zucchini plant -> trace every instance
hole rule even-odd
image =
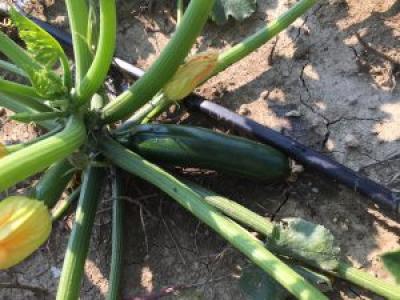
[[[383,282],[340,261],[340,251],[329,231],[321,226],[296,219],[287,219],[288,225],[274,224],[234,202],[174,176],[161,168],[164,164],[201,167],[267,182],[284,178],[289,172],[288,158],[273,148],[242,138],[224,135],[206,129],[176,125],[152,125],[152,120],[171,105],[185,97],[200,84],[251,53],[287,27],[315,4],[316,0],[301,0],[278,19],[225,52],[219,53],[201,53],[191,57],[187,56],[214,7],[214,0],[192,0],[185,10],[182,1],[178,1],[179,26],[166,47],[148,71],[128,89],[113,100],[106,93],[104,83],[113,59],[116,42],[116,0],[82,1],[66,0],[74,52],[74,73],[65,53],[57,41],[26,17],[11,9],[10,16],[26,46],[21,47],[0,31],[0,51],[9,61],[0,61],[0,67],[19,76],[24,84],[0,79],[0,104],[14,112],[13,120],[27,123],[33,122],[47,130],[46,134],[26,143],[11,145],[0,144],[0,193],[29,177],[44,171],[40,179],[23,198],[8,197],[0,202],[0,268],[7,268],[29,256],[49,235],[51,225],[35,227],[34,219],[40,225],[44,206],[52,215],[45,218],[54,222],[62,216],[74,200],[78,198],[75,220],[66,253],[56,299],[75,299],[79,297],[82,275],[97,206],[101,195],[99,188],[108,172],[113,179],[112,192],[114,201],[113,210],[112,251],[109,299],[117,299],[121,272],[123,210],[121,200],[120,168],[151,183],[167,194],[247,257],[272,283],[299,299],[327,299],[310,278],[326,278],[322,273],[348,280],[385,297],[400,299],[400,286]],[[14,252],[10,251],[12,242],[24,240],[24,234],[30,234],[30,244]],[[67,199],[59,199],[74,178],[81,181]],[[264,241],[255,237],[246,228],[257,231],[265,237]],[[317,233],[306,237],[304,230]],[[7,225],[13,223],[12,231]]]

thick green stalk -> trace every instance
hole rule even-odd
[[[51,213],[52,221],[54,222],[58,220],[64,216],[70,206],[78,199],[80,194],[81,186],[80,186],[72,192],[66,199],[61,200],[61,203],[57,204],[57,206],[53,209]]]
[[[72,36],[74,52],[74,58],[76,67],[75,74],[75,82],[77,88],[80,84],[90,66],[91,60],[91,56],[89,47],[86,40],[87,32],[88,14],[88,10],[86,2],[87,1],[67,0],[65,2],[67,7],[70,29]]]
[[[29,78],[27,74],[20,68],[13,64],[3,60],[0,60],[0,69],[3,69],[7,71],[15,74],[25,78]]]
[[[58,300],[75,300],[79,298],[80,287],[84,270],[84,266],[89,247],[90,238],[96,214],[96,212],[101,192],[100,188],[103,184],[104,177],[105,173],[103,168],[91,167],[85,172],[75,220],[65,256],[61,275],[56,298]]]
[[[62,195],[62,194],[71,180],[74,174],[72,166],[66,158],[52,165],[44,174],[32,190],[31,192],[31,196],[36,199],[40,200],[44,202],[48,208],[52,208],[55,205]]]
[[[214,72],[215,75],[243,58],[253,52],[272,38],[285,29],[298,18],[301,16],[317,2],[317,0],[302,0],[296,4],[280,17],[268,25],[232,48],[222,53],[219,57],[217,66]]]
[[[104,108],[102,117],[105,122],[110,123],[124,118],[130,115],[142,106],[154,96],[170,79],[187,56],[192,46],[196,40],[208,18],[209,13],[213,6],[215,0],[192,0],[187,9],[180,26],[178,28],[168,44],[162,52],[160,56],[147,72],[126,91],[119,96],[116,100],[111,102]]]
[[[59,133],[44,140],[38,142],[16,152],[10,154],[0,159],[0,192],[1,192],[21,181],[45,169],[49,166],[57,161],[67,157],[86,141],[86,131],[85,126],[79,117],[72,116],[69,120],[64,130]]]
[[[191,182],[185,181],[187,185],[199,194],[204,197],[204,201],[221,211],[221,212],[238,221],[242,224],[270,238],[273,238],[273,223],[233,201],[221,196],[216,193]],[[377,294],[390,299],[400,299],[400,287],[380,280],[369,274],[354,268],[343,262],[339,262],[339,266],[337,270],[330,271],[320,270],[353,283],[359,286],[369,290]]]
[[[98,90],[103,83],[112,62],[116,41],[116,13],[115,0],[100,0],[100,35],[96,53],[93,62],[81,82],[77,87],[76,91],[79,104],[81,105],[89,101],[91,96]]]
[[[211,206],[205,203],[202,197],[187,186],[157,166],[145,160],[138,155],[122,146],[107,136],[98,140],[103,153],[107,158],[120,167],[155,185],[174,199],[186,209],[213,229],[230,243],[244,254],[257,265],[270,275],[295,296],[299,299],[328,299],[302,277],[277,258],[247,231],[236,223],[221,214]]]
[[[112,228],[112,251],[110,271],[109,284],[109,288],[107,296],[107,300],[116,300],[121,298],[119,296],[120,292],[120,282],[122,269],[123,243],[123,216],[124,204],[121,198],[122,192],[122,180],[121,176],[120,171],[113,168],[112,171],[112,195],[113,205]]]

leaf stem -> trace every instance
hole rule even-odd
[[[81,186],[80,186],[74,190],[66,199],[61,200],[61,203],[60,203],[55,207],[51,213],[52,221],[54,222],[58,220],[62,217],[63,217],[66,212],[71,205],[73,203],[78,199],[80,194],[81,188]]]
[[[29,76],[20,68],[13,64],[3,60],[0,60],[0,68],[12,73],[16,74],[17,75],[25,78],[29,78]]]
[[[98,90],[103,83],[111,65],[114,53],[116,42],[116,11],[115,0],[100,0],[100,34],[96,53],[93,62],[81,82],[77,87],[76,91],[78,99],[78,104],[81,105],[89,101],[91,96]]]
[[[72,116],[69,120],[64,130],[46,139],[31,145],[16,152],[10,154],[0,159],[0,192],[1,192],[21,181],[43,170],[55,162],[68,156],[86,141],[86,129],[80,117]]]
[[[211,206],[205,203],[202,197],[187,186],[157,166],[145,160],[138,155],[122,146],[109,137],[105,137],[99,140],[100,146],[104,155],[115,164],[129,172],[153,184],[169,195],[190,212],[213,229],[230,243],[244,254],[257,265],[274,278],[291,293],[299,299],[327,299],[324,295],[265,248],[261,242],[256,239],[247,231],[242,227],[228,218],[224,216]]]
[[[202,196],[207,203],[218,209],[225,214],[238,221],[242,224],[260,233],[269,238],[273,238],[273,223],[233,201],[221,196],[214,192],[206,189],[191,182],[185,181],[187,185]],[[391,299],[400,299],[400,286],[397,286],[376,278],[368,273],[361,271],[343,262],[339,262],[337,270],[328,271],[320,269],[320,271],[336,276],[373,292],[384,297]],[[276,254],[280,255],[278,249]],[[317,267],[313,265],[312,268]]]
[[[177,26],[181,23],[184,13],[184,0],[177,0]]]
[[[109,284],[109,288],[107,298],[109,300],[115,300],[119,299],[120,289],[120,284],[122,264],[123,240],[123,214],[124,204],[121,198],[122,192],[122,180],[121,176],[120,171],[113,167],[112,172],[112,195],[113,199],[112,234],[112,250],[110,271]]]
[[[91,57],[88,45],[86,40],[87,30],[88,10],[87,6],[86,1],[67,0],[65,1],[68,13],[70,27],[73,43],[74,53],[74,57],[76,69],[75,74],[75,81],[76,87],[79,87],[81,81],[89,68],[91,60]]]
[[[252,35],[230,49],[219,55],[218,64],[214,72],[214,75],[222,71],[251,53],[285,29],[298,18],[301,16],[317,2],[317,0],[302,0],[289,9],[289,10],[264,28]]]
[[[104,168],[91,167],[85,172],[82,186],[76,214],[75,222],[68,243],[57,293],[56,300],[75,300],[79,298],[79,295],[85,261],[88,253],[91,234],[95,218],[101,191],[100,187],[103,185],[104,175]]]
[[[105,106],[102,116],[104,122],[109,123],[122,119],[130,115],[142,106],[154,96],[174,74],[189,52],[197,37],[200,33],[214,4],[214,0],[192,0],[187,9],[180,26],[177,29],[170,41],[156,61],[144,75],[114,101]]]

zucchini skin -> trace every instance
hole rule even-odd
[[[163,164],[185,167],[196,167],[203,168],[264,182],[270,182],[282,179],[288,176],[290,172],[289,161],[285,155],[272,147],[243,138],[219,133],[203,128],[178,125],[145,124],[137,126],[124,137],[118,139],[122,144],[147,159],[151,161]]]

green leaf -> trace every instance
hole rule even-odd
[[[282,222],[275,227],[272,238],[268,239],[266,244],[269,249],[285,256],[300,260],[309,264],[325,270],[332,270],[338,267],[340,248],[335,245],[334,237],[330,231],[324,227],[304,220],[300,218],[288,218],[282,220]]]
[[[242,291],[246,296],[247,299],[254,300],[283,300],[287,298],[289,294],[276,280],[271,277],[265,272],[256,266],[253,265],[243,271],[239,281],[239,286]]]
[[[52,67],[58,60],[63,55],[65,55],[63,50],[59,43],[48,33],[32,21],[26,17],[20,14],[13,8],[10,11],[11,18],[13,22],[18,29],[20,38],[25,42],[28,51],[36,61],[48,67]]]
[[[241,291],[245,294],[247,299],[252,300],[283,300],[288,298],[290,294],[274,279],[258,267],[254,265],[252,265],[244,270],[240,277],[239,284]],[[298,265],[289,264],[295,271],[316,287],[321,289],[326,292],[328,291],[332,291],[332,281],[326,276]]]
[[[29,75],[32,85],[35,89],[38,94],[44,98],[53,99],[63,95],[67,92],[66,88],[63,84],[61,78],[57,76],[54,72],[46,68],[44,68],[37,70],[26,70]]]
[[[26,65],[20,66],[28,75],[34,87],[39,95],[45,98],[52,99],[59,97],[66,93],[67,89],[64,83],[68,83],[70,75],[69,71],[68,60],[60,44],[48,33],[36,24],[12,8],[10,14],[13,22],[18,29],[20,38],[25,42],[28,54],[32,57],[36,65],[38,66],[34,67]],[[59,59],[61,61],[64,71],[64,81],[56,74],[51,70]]]
[[[238,21],[242,21],[247,18],[251,16],[256,10],[257,0],[216,0],[213,10],[211,13],[211,17],[218,25],[222,25],[228,21],[229,17],[232,17]]]
[[[381,256],[382,260],[387,271],[391,273],[395,279],[396,283],[400,283],[400,250],[396,250],[396,251],[386,253]]]

